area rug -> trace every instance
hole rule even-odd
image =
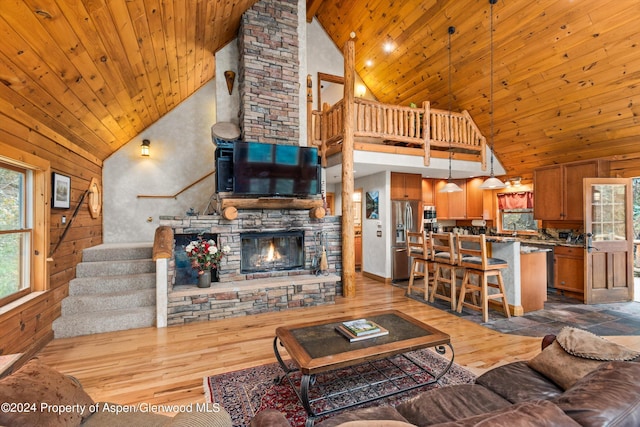
[[[255,367],[204,378],[204,388],[207,402],[220,404],[231,416],[234,427],[248,426],[252,417],[261,410],[272,408],[284,413],[292,426],[303,426],[306,419],[306,413],[287,380],[275,381],[283,375],[281,367],[275,363]],[[361,406],[388,405],[396,405],[420,393],[433,388],[456,384],[473,383],[475,379],[474,374],[454,363],[448,373],[443,376],[438,383],[418,388],[410,391]],[[431,350],[423,349],[405,354],[423,366],[429,367],[434,371],[439,371],[447,365],[448,360]],[[375,367],[370,364],[359,365],[349,369],[357,371],[360,378],[372,378],[371,382],[375,382],[374,377],[382,372],[387,375],[389,369],[395,369],[402,361],[394,360],[394,364],[384,360],[376,363]],[[349,373],[344,371],[333,372],[324,377],[317,376],[317,384],[327,384],[328,388],[335,387],[345,377],[350,377]],[[374,391],[363,389],[360,393],[371,393]],[[317,386],[310,389],[310,394],[317,391]],[[430,377],[426,374],[422,374],[426,382]],[[293,380],[299,381],[299,374]]]

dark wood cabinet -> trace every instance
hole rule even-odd
[[[392,200],[422,200],[422,176],[418,174],[408,174],[391,172],[391,189],[390,194]]]
[[[595,160],[584,162],[570,163],[537,169],[534,173],[534,218],[541,220],[558,221],[582,221],[584,216],[583,179],[589,177],[600,177],[607,176],[608,170],[606,161]]]

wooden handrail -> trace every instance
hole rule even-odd
[[[194,186],[202,181],[216,172],[215,169],[204,176],[192,183],[185,187],[184,188],[173,195],[137,195],[137,198],[173,198],[175,199],[179,195],[188,189]]]
[[[173,251],[174,241],[174,237],[173,228],[166,226],[161,226],[156,229],[154,239],[152,260],[171,258]]]
[[[409,107],[356,98],[354,102],[354,136],[378,138],[385,143],[396,143],[403,146],[422,147],[424,151],[425,165],[429,165],[430,153],[431,149],[443,149],[451,148],[480,155],[483,171],[486,167],[485,150],[486,140],[466,110],[460,113],[430,108],[429,102],[424,102],[422,107]],[[344,137],[343,116],[344,100],[340,100],[328,109],[323,111],[312,111],[310,115],[310,139],[312,144],[318,147],[325,167],[327,153],[332,147],[340,145]]]

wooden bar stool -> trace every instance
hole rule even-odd
[[[407,250],[408,256],[412,258],[410,278],[407,291],[407,295],[410,295],[415,278],[424,278],[424,297],[425,301],[428,300],[428,296],[430,265],[429,243],[423,232],[407,232],[406,234]],[[421,264],[422,269],[419,268]]]
[[[487,249],[486,236],[483,234],[478,236],[470,235],[457,235],[457,242],[458,264],[465,269],[457,307],[457,312],[462,312],[462,307],[465,306],[482,312],[484,323],[488,322],[488,305],[490,299],[501,299],[504,312],[508,319],[510,315],[501,270],[508,267],[508,263],[502,259],[487,257]],[[473,304],[465,301],[466,294],[472,292],[480,292],[480,304]],[[488,283],[488,277],[496,276],[497,283]],[[477,285],[471,282],[471,276],[476,276],[478,280]],[[498,293],[489,293],[488,288],[498,289]]]
[[[435,233],[431,232],[429,237],[430,245],[431,259],[434,265],[434,279],[429,302],[433,303],[436,298],[451,302],[451,310],[456,310],[457,279],[456,272],[458,265],[458,261],[455,250],[454,237],[453,233]]]

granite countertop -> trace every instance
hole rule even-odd
[[[565,240],[555,239],[546,239],[546,240],[534,238],[526,238],[515,236],[487,236],[486,241],[489,242],[503,243],[519,241],[522,245],[541,245],[552,247],[556,246],[577,247],[584,247],[584,243],[569,243]]]

